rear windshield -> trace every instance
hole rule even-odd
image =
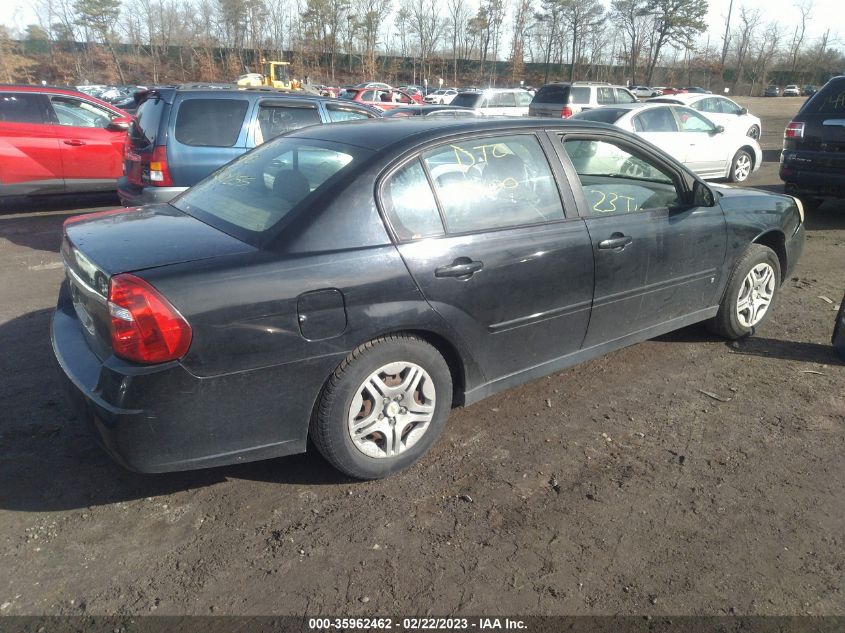
[[[318,140],[282,137],[262,145],[229,164],[185,192],[171,204],[200,220],[249,243],[259,242],[262,235],[283,221],[293,210],[306,205],[316,192],[343,177],[353,164],[368,152],[362,149]]]
[[[831,81],[812,97],[802,110],[805,112],[824,114],[841,114],[845,113],[845,80],[840,79]]]
[[[246,99],[197,99],[185,99],[179,107],[175,127],[175,137],[182,144],[191,146],[230,147],[234,146],[240,134],[249,103]]]
[[[129,136],[134,146],[138,147],[151,146],[155,146],[158,131],[161,121],[162,115],[166,106],[166,102],[161,98],[156,96],[143,101],[137,110],[135,118],[129,128]]]
[[[482,93],[460,93],[452,100],[451,105],[464,107],[475,108],[483,97]]]
[[[533,103],[537,104],[541,103],[564,104],[568,102],[569,86],[559,85],[545,85],[536,94],[533,99]]]
[[[574,119],[586,120],[600,122],[611,124],[616,122],[627,110],[618,109],[606,107],[601,107],[583,111],[573,116]]]

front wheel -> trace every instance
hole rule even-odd
[[[729,177],[730,181],[736,183],[745,181],[751,174],[753,167],[753,160],[750,154],[744,150],[739,150],[732,159]]]
[[[712,332],[729,339],[739,339],[753,334],[771,311],[779,293],[781,276],[780,262],[776,254],[770,248],[757,244],[752,244],[737,262],[731,275],[717,314],[707,325]]]
[[[440,434],[450,411],[452,398],[452,383],[450,371],[442,355],[431,345],[417,337],[402,335],[390,335],[373,340],[355,349],[335,370],[324,387],[314,413],[309,431],[310,437],[324,458],[343,473],[358,479],[375,479],[387,476],[412,464],[427,451]]]

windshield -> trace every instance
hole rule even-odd
[[[293,210],[305,206],[317,191],[340,178],[345,171],[365,154],[365,150],[318,140],[283,137],[260,146],[217,171],[173,201],[175,207],[204,222],[249,243],[259,242],[262,235],[283,221]]]
[[[452,100],[452,105],[473,108],[477,106],[483,95],[480,93],[460,93]]]

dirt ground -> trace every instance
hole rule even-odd
[[[127,473],[101,453],[65,402],[50,349],[48,326],[62,272],[57,250],[60,225],[72,208],[111,206],[111,196],[19,206],[0,216],[0,612],[4,614],[512,614],[845,614],[843,564],[845,560],[845,369],[829,345],[835,311],[845,287],[845,201],[828,202],[808,216],[806,251],[794,275],[784,284],[781,302],[758,336],[730,345],[694,326],[618,352],[453,412],[443,437],[417,467],[385,481],[358,483],[340,478],[316,453],[214,470],[155,476]],[[782,192],[776,165],[782,130],[802,99],[742,99],[763,121],[766,164],[747,184]]]

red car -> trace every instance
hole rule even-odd
[[[123,151],[127,130],[132,119],[129,114],[104,102],[74,90],[40,86],[0,85],[0,196],[114,190],[123,170]]]
[[[383,110],[388,110],[405,105],[413,105],[417,103],[409,94],[401,90],[397,89],[359,88],[347,88],[340,94],[340,98],[361,103]]]

